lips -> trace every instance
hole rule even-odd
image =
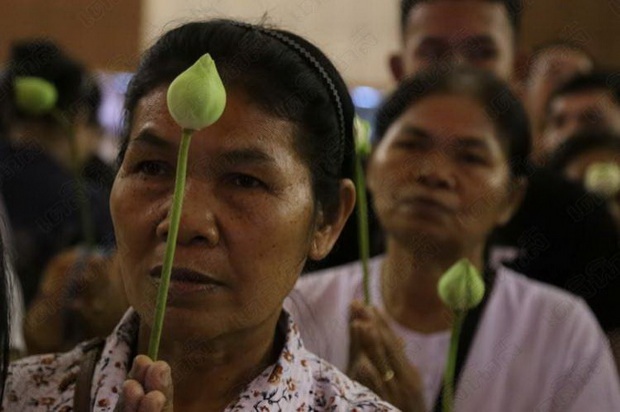
[[[227,286],[224,283],[208,275],[193,270],[188,268],[173,268],[171,274],[171,282],[189,283],[199,285]],[[150,272],[150,276],[155,279],[159,280],[161,276],[162,266],[160,265],[153,268]]]
[[[420,195],[408,197],[401,199],[401,203],[405,205],[409,205],[413,207],[430,208],[434,209],[441,212],[448,213],[454,213],[454,208],[450,207],[443,202],[429,196],[423,196]]]

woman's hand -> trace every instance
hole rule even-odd
[[[359,302],[353,302],[351,306],[350,333],[351,342],[348,372],[349,377],[361,383],[377,393],[382,398],[405,412],[425,412],[421,379],[415,367],[408,362],[402,342],[394,335],[385,318],[376,308],[365,306]]]
[[[155,362],[145,355],[139,355],[135,359],[127,380],[124,382],[120,399],[115,409],[115,412],[173,412],[173,389],[170,366],[166,363],[162,361]]]

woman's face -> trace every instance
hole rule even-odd
[[[377,214],[388,236],[406,245],[416,244],[422,239],[427,239],[449,248],[478,248],[483,245],[490,231],[496,226],[508,220],[512,209],[508,194],[511,180],[507,159],[492,122],[481,105],[467,97],[448,95],[435,95],[424,98],[406,110],[391,126],[382,140],[375,149],[369,164],[369,186],[373,194]]]
[[[333,242],[326,242],[316,216],[309,170],[293,147],[294,126],[290,123],[267,115],[239,94],[230,93],[224,115],[213,125],[194,134],[190,148],[186,186],[167,309],[164,333],[172,333],[179,339],[193,335],[208,338],[256,326],[279,315],[282,301],[293,286],[308,256],[317,259],[325,255]],[[119,250],[119,259],[128,299],[147,325],[151,325],[165,249],[181,129],[168,114],[166,103],[166,86],[161,86],[142,98],[135,110],[128,148],[112,190],[111,209]]]

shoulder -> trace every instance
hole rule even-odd
[[[497,276],[493,292],[501,301],[503,305],[521,309],[522,312],[526,312],[535,311],[539,313],[552,312],[556,313],[561,311],[579,315],[583,315],[590,312],[582,298],[555,286],[537,281],[506,267],[500,267],[497,272]]]
[[[347,322],[349,314],[349,307],[352,301],[363,297],[363,284],[361,262],[354,262],[349,264],[308,274],[301,277],[285,301],[284,306],[292,315],[304,331],[310,326],[327,323],[329,324]],[[370,260],[370,272],[373,273],[376,266],[380,264],[382,257],[378,257]]]
[[[301,299],[309,303],[315,303],[323,300],[330,300],[336,298],[349,301],[355,299],[356,292],[361,291],[362,283],[362,269],[360,261],[356,261],[348,264],[306,274],[299,279],[294,289],[289,296],[292,300],[297,300]],[[384,259],[381,255],[370,260],[370,273],[374,272],[374,268]]]
[[[506,318],[511,317],[510,323],[514,326],[521,324],[529,330],[535,330],[543,331],[556,342],[563,341],[565,346],[570,346],[571,342],[580,342],[581,350],[586,350],[585,342],[589,342],[598,348],[605,343],[603,332],[592,312],[583,299],[557,287],[530,279],[523,275],[506,268],[501,268],[497,274],[496,287],[493,292],[494,296],[494,313],[498,315],[503,313]]]
[[[312,354],[308,354],[307,362],[312,371],[313,379],[312,391],[315,395],[314,402],[316,406],[321,406],[321,410],[345,410],[368,411],[398,411],[397,408],[382,400],[371,390],[352,380],[334,366]]]
[[[12,363],[9,368],[5,388],[3,403],[4,410],[11,411],[17,410],[42,411],[55,410],[64,411],[63,407],[71,407],[73,400],[73,394],[77,377],[85,351],[89,343],[87,342],[79,345],[69,352],[58,354],[50,354],[28,357]]]

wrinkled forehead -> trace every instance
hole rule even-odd
[[[454,0],[439,0],[435,1],[422,2],[413,7],[409,12],[405,29],[403,34],[405,42],[413,37],[421,38],[428,37],[434,37],[453,44],[464,41],[471,37],[486,36],[496,38],[504,36],[513,37],[513,31],[506,8],[502,3],[480,0],[464,0],[460,1]]]

